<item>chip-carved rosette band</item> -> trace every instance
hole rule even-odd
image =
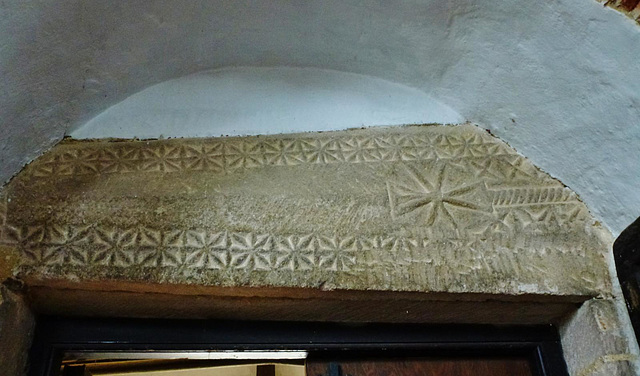
[[[529,294],[594,297],[609,294],[610,286],[606,261],[607,245],[601,229],[575,194],[505,144],[475,126],[424,126],[369,129],[338,132],[237,138],[124,141],[63,142],[30,165],[6,187],[0,209],[0,242],[19,248],[22,260],[16,271],[17,277],[81,280],[115,280],[214,286],[252,286],[452,293]]]

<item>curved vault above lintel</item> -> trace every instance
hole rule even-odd
[[[163,82],[136,93],[108,109],[71,133],[71,137],[79,139],[104,138],[136,138],[233,136],[340,130],[365,126],[434,123],[456,124],[465,121],[461,115],[421,90],[370,76],[324,69],[281,67],[236,67],[203,72]]]

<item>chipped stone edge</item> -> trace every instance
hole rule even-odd
[[[3,375],[12,376],[22,376],[26,375],[28,364],[28,354],[32,342],[35,326],[35,317],[24,298],[20,295],[13,292],[3,285],[0,285],[0,363]]]
[[[613,9],[625,15],[640,24],[640,2],[636,4],[634,8],[630,9],[624,6],[622,0],[596,0],[600,3],[603,3],[603,5]]]
[[[575,376],[590,376],[594,375],[619,376],[629,376],[640,375],[640,348],[625,303],[617,276],[612,249],[607,255],[607,262],[611,280],[612,296],[596,298],[586,302],[563,323],[559,328],[564,355],[570,375]],[[606,244],[613,244],[613,236],[605,229],[601,227],[598,234]],[[614,321],[608,323],[602,308],[603,305],[615,317],[609,317]],[[577,332],[581,332],[583,337],[582,343],[574,343]]]

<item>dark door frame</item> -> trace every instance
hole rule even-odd
[[[530,359],[534,375],[545,376],[568,376],[557,329],[551,325],[527,326],[455,325],[397,324],[353,324],[298,322],[262,322],[203,320],[127,319],[69,318],[42,316],[38,320],[31,353],[29,376],[57,376],[64,352],[138,351],[259,350],[307,350],[310,356],[341,358],[351,358],[377,356],[401,357],[459,356],[480,355],[489,356],[512,355],[526,356]]]

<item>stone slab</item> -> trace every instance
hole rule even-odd
[[[499,296],[487,294],[429,294],[410,292],[323,290],[295,288],[245,288],[213,287],[186,285],[153,285],[137,283],[107,282],[103,281],[90,283],[46,280],[43,285],[31,280],[28,298],[38,313],[58,315],[112,317],[173,318],[292,321],[367,322],[503,324],[522,325],[560,322],[564,316],[577,309],[582,297],[560,297],[535,295],[515,296]]]
[[[35,321],[31,311],[22,297],[6,288],[6,287],[0,284],[0,374],[8,376],[21,376],[26,375],[27,367],[27,356],[30,347],[34,329]]]
[[[125,281],[212,286],[273,287],[514,295],[531,294],[588,297],[606,295],[611,291],[606,260],[609,239],[576,195],[503,143],[477,127],[467,125],[382,128],[324,133],[238,138],[106,142],[63,142],[29,166],[5,188],[0,220],[0,243],[17,248],[22,258],[14,273],[24,280]]]
[[[624,376],[640,374],[640,360],[638,356],[637,345],[629,341],[635,341],[623,301],[611,299],[594,299],[584,303],[580,309],[572,314],[561,327],[562,345],[569,371],[572,376]]]

